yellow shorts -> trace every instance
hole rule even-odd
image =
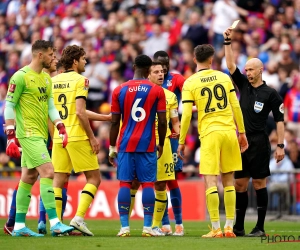
[[[231,172],[238,171],[242,170],[242,164],[240,148],[238,142],[237,136],[235,130],[229,130],[227,131],[218,131],[212,132],[205,136],[201,138],[200,159],[200,174],[207,175],[219,175],[221,171],[221,173],[226,173]]]
[[[69,142],[66,148],[63,148],[61,143],[57,144],[57,143],[53,144],[52,155],[52,161],[54,168],[54,172],[65,173],[71,173],[73,168],[75,173],[82,172],[99,169],[99,165],[98,163],[97,156],[92,151],[91,145],[87,139],[83,141]]]
[[[163,152],[162,156],[158,159],[157,164],[157,181],[161,181],[174,180],[175,178],[175,172],[174,167],[175,167],[173,158],[171,146],[169,138],[165,138]]]

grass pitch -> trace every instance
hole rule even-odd
[[[146,250],[157,250],[161,249],[166,250],[187,250],[191,249],[216,250],[224,250],[228,249],[233,250],[256,249],[254,250],[267,249],[282,249],[286,250],[291,249],[300,249],[300,242],[297,240],[300,235],[300,225],[299,221],[291,222],[280,221],[272,222],[266,222],[266,231],[269,235],[269,242],[260,238],[247,238],[243,237],[233,238],[205,239],[201,238],[201,235],[207,233],[209,230],[207,226],[210,222],[184,222],[185,230],[185,236],[181,237],[170,236],[168,237],[160,237],[142,238],[141,234],[143,222],[139,220],[131,221],[131,237],[122,238],[116,237],[120,226],[119,221],[102,220],[96,221],[87,221],[88,227],[95,235],[94,237],[51,237],[49,233],[49,222],[48,225],[48,233],[45,237],[41,238],[13,237],[5,235],[0,231],[0,250],[36,250],[81,250],[106,249],[113,250],[117,249],[124,250],[133,250],[137,249]],[[27,224],[32,230],[36,231],[37,225],[37,221],[28,219]],[[246,222],[246,234],[254,227],[256,222]],[[279,236],[284,240],[283,236],[286,236],[285,240],[289,240],[294,242],[280,242]],[[4,225],[5,220],[1,219],[0,226]],[[272,238],[276,238],[277,243],[272,243]],[[69,221],[64,222],[69,223]]]

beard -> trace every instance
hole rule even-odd
[[[42,62],[42,64],[43,68],[50,69],[51,65],[51,62],[48,64],[44,62]]]

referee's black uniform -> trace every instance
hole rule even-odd
[[[251,177],[254,179],[264,179],[270,175],[269,165],[271,153],[271,149],[269,139],[266,130],[266,126],[269,113],[272,110],[275,122],[284,121],[284,112],[282,99],[275,89],[267,86],[265,82],[258,87],[254,88],[248,80],[245,75],[244,76],[237,67],[235,71],[231,76],[238,88],[240,93],[240,104],[243,115],[246,133],[248,141],[249,147],[242,155],[242,171],[235,172],[235,178],[237,179],[247,177]]]

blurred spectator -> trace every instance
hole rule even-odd
[[[107,81],[109,76],[109,72],[108,68],[106,64],[99,61],[100,59],[98,55],[97,51],[93,50],[89,55],[88,60],[89,58],[89,62],[90,63],[85,66],[85,72],[82,74],[85,76],[89,79],[89,92],[86,105],[87,105],[87,109],[98,112],[98,110],[100,106],[105,100],[105,93],[107,89]]]
[[[266,66],[265,69],[262,74],[262,78],[267,84],[269,86],[279,91],[280,87],[280,82],[279,77],[277,72],[278,70],[278,63],[275,61],[269,61]]]
[[[190,14],[188,23],[184,24],[182,28],[181,33],[183,39],[189,39],[193,43],[194,47],[198,45],[204,44],[208,43],[208,32],[203,26],[200,22],[200,15],[199,13],[194,11]]]
[[[296,64],[300,65],[300,36],[297,36],[294,41],[293,44],[293,51],[291,52],[291,56],[293,60]],[[299,1],[300,3],[300,0]]]
[[[300,74],[299,74],[294,78],[294,83],[292,87],[287,93],[284,100],[285,116],[286,128],[294,131],[296,136],[296,137],[300,138]]]
[[[285,69],[287,72],[287,73],[289,77],[293,69],[295,69],[299,70],[299,65],[295,62],[293,60],[291,56],[291,48],[289,44],[283,43],[281,43],[279,48],[281,52],[282,57],[280,61],[279,62],[278,67],[281,68]]]
[[[101,14],[99,10],[93,9],[92,12],[92,14],[90,18],[83,21],[83,26],[86,31],[87,35],[90,36],[94,35],[96,31],[99,27],[103,27],[107,24],[106,23],[101,17]]]
[[[5,132],[4,134],[4,129],[3,125],[5,122],[4,117],[4,113],[5,101],[7,90],[7,84],[0,84],[0,153],[2,152],[6,152],[6,142],[7,140]],[[1,60],[0,62],[1,64]]]
[[[143,53],[149,56],[149,57],[153,57],[154,53],[159,50],[168,51],[169,47],[168,38],[168,34],[165,34],[162,32],[160,24],[156,23],[152,25],[152,31],[153,35],[145,41],[145,43],[143,46]]]
[[[5,70],[5,65],[3,61],[1,59],[0,61],[0,87],[4,87],[7,88],[8,84],[8,76]],[[4,91],[2,88],[0,95],[1,95],[0,100],[2,100],[2,98],[5,98],[2,96]],[[7,94],[5,92],[4,96]]]
[[[294,178],[293,179],[294,173],[288,173],[294,169],[292,161],[289,159],[288,155],[286,155],[283,160],[277,163],[275,157],[272,157],[272,158],[270,162],[270,170],[272,174],[269,178],[268,189],[269,195],[273,195],[273,193],[282,193],[284,194],[286,199],[285,202],[285,206],[288,207],[290,203],[290,184],[293,182]],[[283,173],[276,173],[276,171],[287,171]],[[277,203],[276,207],[281,204]]]
[[[110,13],[114,13],[118,11],[119,7],[119,5],[118,1],[112,0],[103,0],[101,1],[95,1],[95,6],[96,10],[100,11],[102,13],[102,17],[107,21]]]
[[[299,146],[296,141],[293,141],[289,143],[289,149],[287,153],[288,153],[289,157],[292,162],[295,169],[300,169],[300,151]]]
[[[214,5],[212,10],[213,14],[213,18],[211,27],[213,34],[212,39],[212,43],[214,47],[217,52],[222,48],[223,48],[223,41],[224,43],[223,33],[235,20],[239,19],[239,14],[246,16],[248,15],[248,12],[238,7],[234,1],[232,0],[217,0]],[[196,42],[195,47],[197,44]]]

